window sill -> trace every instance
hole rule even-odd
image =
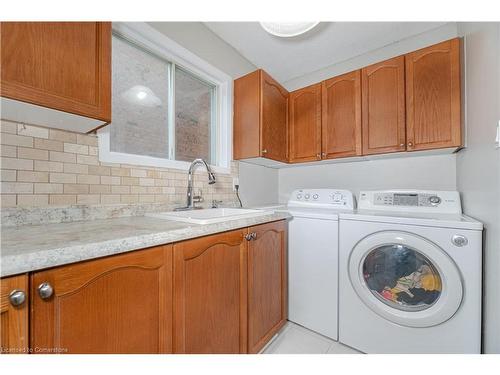
[[[174,169],[186,171],[189,169],[191,162],[164,159],[141,155],[128,154],[117,152],[113,152],[109,150],[109,132],[102,130],[98,131],[99,153],[99,162],[134,165],[140,167],[154,167],[168,169]],[[212,170],[216,173],[221,174],[231,174],[231,166],[215,166],[211,165]]]

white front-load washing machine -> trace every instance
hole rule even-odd
[[[338,212],[352,212],[354,207],[354,201],[352,193],[346,190],[328,189],[301,189],[293,191],[286,208],[292,217],[289,223],[288,252],[288,298],[289,304],[288,319],[293,322],[338,341]]]
[[[462,214],[459,192],[437,191],[400,191],[366,191],[360,193],[357,212],[339,215],[339,341],[367,353],[481,353],[481,294],[482,223]]]

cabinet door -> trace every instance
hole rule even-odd
[[[286,265],[287,237],[285,220],[261,225],[249,228],[249,233],[255,233],[255,239],[248,241],[248,353],[258,353],[273,336],[285,324],[287,317],[287,280]]]
[[[462,142],[461,127],[461,111],[460,62],[460,52],[459,39],[454,39],[410,53],[405,56],[406,64],[406,94],[407,116],[407,151],[461,146]]]
[[[361,155],[361,84],[360,71],[358,70],[322,82],[322,157],[327,159],[341,157]]]
[[[362,123],[363,155],[394,152],[406,150],[405,117],[405,90],[404,55],[362,69]]]
[[[255,158],[261,156],[260,133],[260,125],[261,117],[260,102],[261,94],[260,89],[261,75],[261,71],[258,70],[239,78],[234,81],[234,114],[233,147],[233,156],[235,160],[250,158]]]
[[[247,246],[244,237],[244,230],[238,230],[178,243],[174,245],[174,353],[246,353],[247,302]]]
[[[3,22],[1,36],[2,53],[1,60],[1,79],[2,85],[1,96],[62,111],[97,119],[107,122],[111,120],[111,23],[107,22]]]
[[[169,245],[113,256],[106,258],[69,265],[34,273],[32,277],[32,294],[31,341],[32,347],[43,348],[43,350],[69,353],[171,353],[171,312],[172,308],[171,301],[172,251]],[[48,283],[53,289],[53,295],[45,299],[41,298],[38,289],[42,283]]]
[[[0,349],[2,354],[6,354],[27,353],[28,347],[28,275],[20,275],[0,279]],[[17,300],[10,301],[10,294],[17,291]],[[24,295],[24,301],[21,299]]]
[[[262,116],[261,125],[261,156],[267,158],[284,162],[288,161],[288,92],[278,83],[262,70],[261,81],[261,88],[262,92],[261,99]]]
[[[316,84],[290,93],[289,118],[290,151],[289,158],[289,162],[301,162],[319,160],[321,159],[321,84]]]

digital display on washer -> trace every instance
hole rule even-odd
[[[418,194],[394,193],[393,203],[394,205],[413,206],[418,206]]]

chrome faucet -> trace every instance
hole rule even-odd
[[[181,207],[174,209],[176,211],[191,210],[199,208],[194,206],[194,202],[193,189],[193,173],[197,165],[204,165],[207,171],[208,175],[208,183],[213,185],[216,181],[216,178],[210,167],[204,159],[198,158],[193,161],[190,166],[188,172],[188,179],[187,196],[186,207]]]

